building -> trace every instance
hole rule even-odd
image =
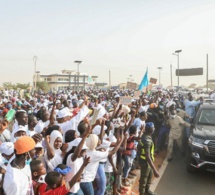
[[[62,70],[62,74],[58,74],[42,75],[38,72],[36,76],[36,81],[45,81],[49,83],[51,91],[52,90],[64,90],[68,89],[75,90],[82,90],[90,87],[94,87],[96,85],[98,76],[91,76],[86,73],[78,73],[77,71],[69,70]]]

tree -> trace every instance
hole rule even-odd
[[[198,85],[197,84],[194,83],[190,84],[191,85],[187,88],[194,88]]]
[[[4,82],[2,85],[2,86],[5,90],[6,88],[10,90],[11,89],[17,90],[18,89],[24,89],[25,90],[30,88],[30,83],[25,84],[27,83],[21,83],[13,84],[10,82]]]
[[[48,82],[44,81],[38,81],[37,83],[36,81],[37,89],[41,89],[42,91],[46,93],[47,92],[50,90],[50,86]]]
[[[30,88],[30,83],[25,84],[19,83],[17,83],[16,86],[16,88],[22,89],[26,89],[25,90]]]
[[[4,89],[10,89],[8,90],[13,89],[15,88],[15,85],[10,82],[4,82],[2,85]]]

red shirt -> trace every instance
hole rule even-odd
[[[55,189],[51,189],[47,191],[46,192],[47,184],[44,184],[40,186],[38,194],[41,195],[66,195],[69,191],[70,190],[66,189],[66,187],[67,186],[63,185]]]

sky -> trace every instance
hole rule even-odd
[[[170,64],[172,64],[173,70],[173,85],[177,85],[177,78],[174,73],[177,67],[177,56],[173,55],[174,51],[181,49],[179,60],[180,68],[194,68],[201,67],[205,70],[203,76],[180,77],[180,85],[189,86],[192,82],[201,85],[205,85],[206,81],[206,53],[209,57],[209,79],[215,79],[215,1],[211,0],[183,0],[179,1],[171,0],[98,0],[6,0],[0,0],[0,64],[1,70],[0,85],[4,82],[23,83],[33,82],[34,66],[33,56],[37,56],[37,70],[42,74],[48,74],[61,73],[62,69],[77,70],[77,65],[73,62],[76,60],[81,60],[80,71],[92,75],[97,75],[99,82],[109,82],[109,69],[111,73],[111,84],[116,85],[120,83],[125,83],[130,78],[139,84],[148,67],[148,77],[159,78],[159,72],[158,67],[162,67],[161,76],[161,83],[165,86],[170,86]]]

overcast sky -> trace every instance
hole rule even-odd
[[[161,74],[161,83],[166,86],[170,84],[170,65],[172,62],[173,70],[173,84],[177,86],[177,78],[174,73],[177,66],[177,57],[171,54],[176,50],[182,49],[180,56],[180,68],[187,68],[204,67],[204,76],[184,77],[180,77],[180,84],[187,85],[191,83],[196,83],[203,86],[206,82],[205,70],[206,64],[206,54],[209,53],[209,79],[215,79],[215,0],[182,0],[178,1],[166,0],[72,0],[0,0],[0,63],[1,71],[0,84],[7,81],[24,83],[33,81],[34,68],[33,55],[38,56],[37,69],[42,74],[48,74],[59,73],[64,69],[77,70],[74,60],[82,60],[80,67],[80,72],[85,72],[91,75],[99,75],[99,82],[108,82],[108,71],[111,70],[112,80],[112,85],[125,82],[131,74],[135,82],[139,84],[148,66],[149,77],[153,77],[157,78],[159,74],[157,67],[163,67]]]

